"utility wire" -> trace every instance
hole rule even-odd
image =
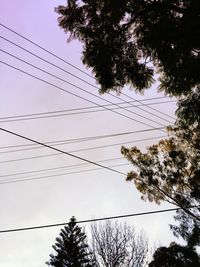
[[[83,97],[69,91],[59,86],[45,80],[27,72],[18,68],[3,61],[0,61],[0,63],[1,63],[7,66],[25,74],[40,81],[58,89],[67,93],[74,96],[91,103],[96,105],[102,108],[104,108],[115,113],[131,120],[139,123],[149,127],[154,128],[156,128],[149,124],[148,124],[136,119],[132,118],[121,113],[110,109],[95,102]],[[69,84],[78,89],[85,90],[81,88],[80,87],[68,82]],[[111,101],[105,100],[103,98],[103,100],[111,103],[114,105],[116,105],[117,104],[113,104]],[[142,116],[140,115],[138,114],[138,116]],[[165,132],[162,130],[161,130],[161,131]]]
[[[96,146],[82,149],[74,150],[68,152],[70,153],[79,152],[91,150],[105,148],[116,146],[127,144],[138,142],[163,138],[168,136],[166,135],[162,135],[164,136],[159,136],[148,138],[146,138],[135,140],[125,142],[115,143],[107,145]],[[0,154],[4,154],[16,152],[32,150],[42,148],[44,148],[40,146],[40,147],[25,148],[13,150],[0,152]],[[53,147],[62,145],[69,144],[68,142],[64,142],[62,143],[61,143],[50,145],[53,146]],[[45,144],[47,144],[46,142]]]
[[[37,175],[37,174],[41,175],[41,173],[46,172],[50,172],[62,170],[74,168],[81,167],[85,167],[91,164],[87,163],[82,163],[80,164],[75,164],[63,166],[51,168],[48,168],[37,170],[28,171],[15,173],[0,175],[0,178],[11,177],[13,177],[14,175],[14,178],[10,178],[13,179],[18,178],[16,176],[30,174]],[[97,161],[97,163],[104,163],[116,161],[123,160],[126,158],[119,157],[117,158],[112,158],[104,160]],[[1,179],[0,181],[2,181],[5,179]],[[5,180],[6,182],[6,179]]]
[[[9,31],[14,33],[25,40],[41,49],[42,50],[50,54],[56,58],[60,60],[70,66],[81,72],[91,78],[95,78],[93,76],[84,71],[70,63],[62,58],[58,56],[52,52],[39,45],[28,38],[24,36],[13,30],[4,24],[0,23],[0,26],[4,27],[5,29],[9,30]]]
[[[26,177],[15,179],[10,179],[0,180],[0,184],[9,184],[22,182],[31,181],[47,179],[49,179],[53,177],[64,176],[74,174],[78,174],[86,172],[96,171],[101,170],[100,166],[99,168],[85,169],[86,170],[74,171],[65,173],[61,173],[43,176],[30,177]],[[132,163],[125,163],[121,164],[108,166],[108,168],[114,168],[124,166],[130,165]]]
[[[14,45],[24,51],[45,62],[54,67],[58,69],[63,71],[64,72],[89,85],[99,90],[99,87],[96,86],[91,83],[68,71],[47,60],[28,50],[17,44],[6,38],[2,36],[0,36],[0,38],[1,38],[6,41]],[[170,123],[172,123],[172,121],[170,121],[165,118],[159,116],[153,113],[149,112],[144,109],[143,108],[134,106],[132,104],[130,105],[156,117],[166,121]],[[24,63],[28,64],[30,63],[25,62],[21,59],[9,53],[4,50],[1,50],[5,53],[9,54],[9,55],[14,57],[19,60],[23,61]],[[106,94],[110,95],[115,98],[118,99],[122,100],[121,98],[113,94],[109,93]],[[140,102],[135,99],[131,97],[127,96],[129,95],[121,94],[136,101],[136,102]],[[151,109],[152,109],[157,112],[162,113],[155,109],[148,107]],[[145,106],[147,105],[141,102],[139,103]],[[128,103],[128,102],[124,100],[123,99],[124,103]],[[164,115],[168,116],[165,114],[164,114]]]
[[[64,169],[69,168],[78,167],[87,166],[88,164],[89,163],[86,163],[82,164],[75,164],[66,166],[51,168],[39,170],[23,172],[11,174],[4,175],[0,175],[0,179],[2,177],[8,177],[21,175],[28,174],[36,173],[41,172]],[[119,158],[113,158],[105,160],[97,161],[97,163],[107,162],[112,161],[121,160],[125,158],[121,157]],[[138,142],[138,139],[134,141],[127,142],[123,143],[120,143],[120,145],[122,144],[124,144]],[[93,148],[88,148],[85,150],[89,150],[96,149],[96,147],[91,147]],[[86,149],[81,149],[83,150],[71,151],[70,152],[70,153],[79,151],[83,151]],[[144,141],[148,140],[150,139],[140,139],[139,141]],[[107,146],[110,146],[119,145],[119,144],[113,144],[109,145]],[[159,138],[161,137],[155,137],[151,139]],[[51,155],[53,155],[52,153]]]
[[[96,86],[95,86],[87,81],[72,73],[64,69],[59,67],[53,63],[48,61],[43,58],[42,58],[28,50],[19,45],[18,45],[15,43],[2,36],[1,37],[1,38],[8,42],[9,42],[21,49],[44,61],[49,64],[53,65],[53,66],[62,70],[67,73],[84,82],[98,89],[98,90],[100,89]],[[30,42],[41,49],[59,59],[63,61],[62,59],[48,50],[46,49],[44,49],[39,45],[29,39],[14,31],[4,25],[1,25],[12,32],[16,34],[22,38]],[[64,60],[64,62],[88,76],[88,73],[84,72],[79,68],[72,64],[67,61]],[[173,117],[158,110],[154,108],[148,107],[151,109],[157,112],[170,118],[174,119]],[[126,94],[123,93],[121,94],[129,98],[134,99],[134,98],[129,96]],[[95,79],[93,76],[89,75],[89,77],[95,80]],[[113,94],[107,93],[109,94],[115,97]],[[142,109],[140,109],[146,112],[147,112],[146,110]],[[157,116],[156,115],[152,113],[153,116]],[[147,106],[144,104],[143,104],[143,105]],[[163,117],[162,119],[164,119]]]
[[[167,118],[173,119],[174,122],[174,117],[167,114],[163,112],[162,112],[159,110],[152,107],[147,104],[141,102],[141,100],[137,100],[134,98],[124,93],[121,93],[121,95],[123,95],[127,97],[132,100],[137,101],[135,102],[142,104],[140,105],[145,106],[152,110],[157,112],[163,115],[169,117]],[[171,121],[164,119],[167,121],[171,123],[172,123]],[[160,118],[162,117],[157,116]],[[175,100],[174,102],[176,102]],[[147,110],[146,112],[148,112]],[[155,114],[154,115],[155,117]]]
[[[159,137],[146,138],[132,141],[119,143],[107,145],[94,147],[89,148],[81,149],[70,151],[68,152],[71,153],[86,151],[96,149],[105,148],[120,145],[128,144],[138,142],[152,140],[160,138],[166,137],[168,136],[157,136]],[[20,161],[26,160],[35,159],[41,158],[54,156],[61,155],[60,153],[54,153],[52,154],[48,154],[36,156],[21,158],[8,160],[2,161],[0,161],[0,165],[2,163],[8,163]],[[19,149],[18,151],[20,151]]]
[[[14,122],[19,121],[33,120],[38,119],[42,119],[58,117],[65,116],[76,115],[93,113],[107,111],[104,109],[96,109],[99,107],[83,107],[85,108],[80,108],[64,110],[53,111],[45,112],[34,113],[18,115],[1,117],[0,119],[0,123]],[[145,104],[149,106],[154,105],[165,104],[177,102],[173,100],[169,101],[171,100],[167,101],[165,101],[155,102],[147,104]],[[112,110],[121,109],[124,107],[113,107],[115,108],[109,108]],[[105,106],[113,106],[113,104],[108,104],[106,105],[102,105]],[[130,106],[124,106],[127,108],[131,108],[132,106],[128,105]],[[123,103],[118,103],[118,105],[123,105]]]
[[[90,160],[80,157],[76,155],[74,155],[70,153],[59,149],[48,145],[43,143],[27,137],[23,135],[21,135],[12,131],[2,128],[0,128],[1,131],[5,132],[18,137],[28,141],[33,142],[39,145],[43,146],[52,150],[54,150],[60,153],[62,153],[69,156],[86,162],[91,164],[108,170],[122,175],[127,175],[123,173],[118,171],[105,166]]]
[[[156,130],[163,129],[165,128],[159,127],[161,128],[151,129],[147,129],[135,131],[130,131],[126,132],[116,133],[104,135],[90,136],[89,137],[75,138],[66,140],[58,140],[54,141],[44,142],[46,144],[52,144],[52,145],[60,143],[64,143],[69,144],[82,142],[93,141],[99,139],[109,138],[112,137],[116,137],[133,134],[140,133],[150,132]],[[19,145],[15,145],[7,146],[0,147],[0,149],[5,149],[14,148],[23,147],[38,146],[35,144],[23,144]]]
[[[112,104],[121,108],[119,105],[112,102],[99,96],[88,91],[84,89],[79,86],[77,86],[74,84],[62,78],[47,71],[32,64],[10,53],[2,49],[0,49],[2,52],[7,54],[12,57],[13,57],[18,60],[38,70],[55,78],[76,88],[82,91],[99,99],[107,102],[108,103]],[[157,124],[158,125],[163,126],[167,126],[165,125],[160,123],[152,119],[148,118],[133,111],[123,107],[122,109],[128,111],[128,112],[133,114],[150,121]],[[148,125],[150,124],[145,123],[146,126],[147,125],[151,127],[153,128],[155,127]],[[143,124],[144,124],[144,123],[138,120],[136,121]],[[108,109],[113,112],[115,111],[110,109]],[[119,98],[115,96],[116,98],[122,100]],[[132,120],[134,119],[132,118],[128,117]],[[117,112],[118,114],[122,114],[118,112]],[[104,108],[106,108],[105,105]],[[116,111],[114,112],[116,113]],[[97,103],[96,104],[97,106]]]
[[[89,223],[94,222],[108,220],[125,218],[132,217],[144,216],[145,215],[156,214],[168,212],[180,210],[182,208],[168,208],[170,209],[166,209],[150,211],[135,213],[122,215],[118,215],[114,216],[104,217],[93,219],[88,219],[84,220],[76,221],[77,224]],[[65,222],[63,223],[49,224],[45,225],[35,226],[19,228],[10,229],[0,230],[0,233],[4,233],[15,232],[31,230],[40,229],[46,228],[64,226],[69,224]]]

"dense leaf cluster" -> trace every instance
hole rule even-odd
[[[60,27],[71,34],[69,39],[78,38],[83,44],[83,63],[92,68],[95,74],[96,80],[101,84],[101,92],[107,92],[110,90],[120,90],[125,84],[129,84],[136,90],[141,91],[151,86],[153,81],[154,70],[159,73],[160,81],[160,89],[172,95],[180,95],[188,92],[199,85],[200,81],[199,68],[200,70],[200,5],[199,0],[127,0],[123,1],[117,0],[84,0],[80,1],[76,0],[68,0],[67,6],[60,6],[56,8],[56,12],[61,15],[58,20]]]
[[[197,253],[192,249],[187,247],[181,246],[175,243],[173,243],[168,247],[161,247],[156,250],[153,257],[153,261],[149,264],[149,267],[196,267],[200,266],[200,259]]]
[[[172,230],[177,236],[181,236],[187,241],[188,245],[192,247],[200,244],[200,111],[200,92],[196,90],[179,100],[178,104],[177,115],[177,119],[174,126],[168,128],[169,134],[169,138],[160,141],[156,144],[149,147],[145,153],[139,150],[137,147],[129,148],[122,147],[122,153],[134,166],[133,171],[129,172],[127,176],[128,181],[134,181],[136,187],[142,194],[142,198],[150,201],[154,201],[159,204],[162,201],[167,201],[181,208],[177,213],[175,219],[180,222],[180,226],[171,226]]]

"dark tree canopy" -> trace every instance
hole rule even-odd
[[[76,225],[76,221],[74,217],[73,216],[67,226],[62,229],[60,233],[60,237],[58,237],[57,236],[55,245],[52,246],[55,251],[56,251],[56,255],[52,254],[50,254],[50,259],[46,264],[50,266],[59,267],[94,267],[95,265],[92,255],[88,250],[88,246],[86,242],[86,237],[85,233],[81,230],[81,228]]]
[[[200,66],[200,4],[199,0],[128,0],[121,1],[117,0],[84,0],[80,1],[76,0],[68,0],[67,6],[58,6],[55,11],[61,16],[58,18],[59,26],[72,35],[69,39],[78,38],[83,44],[83,63],[92,68],[96,78],[101,86],[100,92],[107,92],[110,90],[120,90],[125,84],[130,85],[137,91],[141,91],[151,86],[153,82],[153,76],[155,71],[159,73],[160,85],[160,89],[171,95],[179,95],[188,93],[191,89],[199,86],[200,80],[199,70]]]
[[[179,225],[170,225],[170,227],[176,237],[181,237],[186,241],[187,245],[189,248],[193,248],[197,246],[200,246],[200,222],[191,217],[191,216],[182,210],[181,209],[177,211],[175,218],[175,220],[179,222]]]
[[[197,253],[192,249],[187,247],[181,246],[175,243],[173,243],[168,247],[161,247],[156,250],[153,257],[153,261],[149,264],[149,267],[196,267],[200,266],[200,259]]]
[[[160,141],[156,144],[151,146],[144,152],[140,151],[137,147],[129,148],[122,147],[122,153],[133,165],[133,170],[128,173],[127,178],[128,181],[134,181],[136,187],[142,194],[142,199],[153,201],[159,204],[162,201],[167,201],[181,208],[175,216],[175,220],[179,222],[179,225],[172,225],[171,228],[176,237],[180,236],[186,241],[189,249],[200,245],[200,92],[195,90],[178,101],[177,118],[174,126],[169,128],[169,138]]]

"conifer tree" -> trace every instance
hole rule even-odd
[[[50,254],[50,259],[46,264],[50,266],[61,267],[91,267],[95,266],[95,264],[92,255],[89,251],[88,246],[86,242],[86,236],[85,234],[80,227],[77,226],[75,217],[72,217],[69,222],[67,226],[64,227],[64,229],[61,229],[60,236],[56,238],[56,243],[52,246],[55,251],[56,251],[56,255]]]

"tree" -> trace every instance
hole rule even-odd
[[[56,255],[50,254],[50,259],[46,264],[51,266],[60,267],[91,267],[95,266],[95,262],[94,261],[91,253],[89,252],[87,243],[86,242],[86,237],[85,233],[81,230],[81,228],[76,225],[76,220],[73,216],[67,226],[62,229],[60,233],[60,237],[58,237],[57,236],[55,245],[52,246],[55,251],[56,251]]]
[[[143,233],[137,234],[135,233],[134,228],[129,227],[125,224],[118,224],[116,221],[114,225],[110,221],[106,221],[106,222],[97,226],[96,224],[92,225],[91,229],[92,243],[92,251],[95,256],[98,267],[124,267],[122,266],[131,267],[141,267],[146,266],[147,262],[148,246],[147,239]]]
[[[69,40],[76,38],[83,43],[83,54],[82,59],[83,63],[92,68],[96,78],[101,86],[100,92],[107,92],[110,90],[120,90],[126,84],[133,86],[136,91],[141,91],[152,86],[154,71],[159,72],[160,85],[160,89],[171,95],[179,95],[187,93],[200,84],[200,80],[199,70],[200,66],[200,5],[199,0],[126,0],[122,1],[118,0],[99,0],[95,1],[91,0],[68,0],[67,6],[58,6],[55,10],[60,15],[58,19],[59,25],[66,33],[70,33]]]
[[[200,259],[197,253],[192,249],[187,247],[181,246],[175,243],[173,243],[168,247],[161,247],[156,250],[153,257],[153,261],[149,264],[149,267],[196,267],[200,266]]]
[[[174,127],[169,127],[170,138],[162,140],[157,144],[153,145],[148,148],[146,153],[142,153],[137,147],[129,148],[122,147],[122,154],[134,165],[134,170],[128,173],[127,178],[128,181],[134,181],[136,187],[142,194],[142,198],[154,201],[159,204],[162,201],[167,201],[181,208],[196,221],[200,224],[200,121],[200,117],[197,111],[200,106],[200,91],[194,91],[179,101],[177,113],[178,118],[177,119]],[[187,208],[192,206],[194,208]]]
[[[174,235],[179,238],[180,237],[182,237],[186,242],[188,247],[192,249],[196,247],[196,246],[200,246],[200,222],[199,222],[182,210],[180,210],[182,209],[178,210],[176,216],[174,216],[175,220],[179,222],[179,225],[170,225],[171,230],[172,230]]]

